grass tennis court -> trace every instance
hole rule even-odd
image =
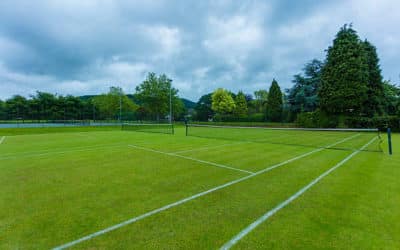
[[[117,127],[107,128],[0,129],[0,184],[0,249],[49,249],[53,248],[90,249],[213,249],[224,247],[238,249],[378,249],[398,249],[400,245],[400,155],[396,146],[400,144],[400,135],[393,134],[394,155],[388,156],[385,134],[380,140],[375,132],[339,132],[319,131],[253,130],[246,132],[237,128],[189,128],[188,137],[184,127],[175,128],[174,134],[148,133],[121,130]]]

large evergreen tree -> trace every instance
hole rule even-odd
[[[337,34],[332,46],[328,48],[325,65],[322,71],[321,80],[321,87],[318,93],[321,110],[331,114],[343,115],[346,114],[360,114],[363,110],[363,106],[368,97],[368,82],[369,78],[368,69],[368,62],[364,47],[355,30],[351,26],[344,25]]]
[[[368,97],[363,107],[363,113],[364,113],[371,117],[377,113],[381,114],[383,111],[384,91],[383,78],[381,74],[381,70],[379,64],[379,59],[377,54],[376,49],[371,43],[366,40],[363,43],[363,44],[367,59],[368,67],[368,74],[369,72],[367,86],[368,88],[367,93]]]
[[[267,103],[267,108],[266,117],[268,121],[271,121],[276,122],[281,121],[282,115],[283,102],[281,89],[280,88],[276,80],[274,79],[273,79],[269,92]]]
[[[300,112],[311,112],[316,110],[318,106],[319,102],[317,94],[319,88],[321,83],[321,72],[323,67],[323,63],[317,59],[313,59],[313,60],[306,64],[303,70],[304,74],[299,74],[295,75],[293,80],[294,86],[287,91],[288,95],[288,102],[290,110],[292,113],[296,114]]]

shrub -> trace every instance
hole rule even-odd
[[[296,126],[300,127],[313,128],[334,128],[338,126],[339,122],[339,121],[338,117],[332,116],[330,116],[318,110],[314,112],[309,112],[299,113],[297,116],[296,122]]]
[[[385,116],[383,117],[375,117],[371,118],[363,117],[347,117],[345,121],[345,122],[348,127],[359,128],[377,128],[383,131],[387,129],[389,127],[395,132],[400,132],[400,117],[394,116]]]

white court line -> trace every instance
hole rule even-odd
[[[179,155],[174,153],[169,153],[152,149],[133,145],[127,145],[130,147],[136,148],[142,150],[166,155],[176,157],[185,159],[202,163],[218,167],[242,172],[250,174],[253,174],[254,172],[249,171],[232,167],[212,162],[202,160],[186,156]]]
[[[203,151],[205,150],[217,148],[236,145],[242,144],[249,143],[251,142],[245,141],[245,142],[241,142],[226,144],[219,145],[206,147],[202,147],[193,149],[187,150],[178,151],[174,152],[175,154],[191,152]]]
[[[5,136],[2,136],[0,140],[0,144],[2,144],[5,139]]]
[[[198,193],[194,195],[164,206],[141,215],[129,219],[122,222],[101,230],[78,239],[53,248],[55,250],[60,250],[68,248],[83,242],[117,229],[136,222],[145,218],[169,209],[185,203],[208,194],[235,184],[246,180],[253,177],[272,170],[279,167],[310,155],[321,151],[327,148],[335,146],[346,141],[354,138],[360,134],[354,135],[327,146],[323,148],[319,148],[304,154],[295,157],[285,161],[266,168],[255,173],[235,180],[229,182],[205,191]]]
[[[364,145],[363,147],[347,156],[347,157],[338,163],[333,167],[326,171],[311,182],[307,185],[302,188],[293,195],[286,200],[281,203],[274,208],[270,210],[239,233],[221,247],[220,249],[223,250],[229,249],[245,236],[248,234],[258,226],[269,218],[277,212],[286,206],[305,192],[317,183],[322,179],[338,168],[344,164],[357,154],[368,146],[378,138],[374,136],[374,138]]]

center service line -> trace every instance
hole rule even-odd
[[[321,151],[327,148],[335,146],[348,140],[350,140],[360,135],[359,133],[354,135],[346,138],[325,147],[319,148],[304,154],[295,157],[277,164],[271,166],[257,172],[249,175],[229,182],[205,191],[198,193],[194,195],[164,206],[141,215],[134,217],[122,222],[101,230],[85,236],[78,239],[53,248],[55,250],[60,250],[68,248],[78,244],[85,241],[92,239],[96,237],[107,233],[122,227],[136,222],[150,216],[161,212],[185,203],[208,194],[243,181],[266,172],[270,171],[274,169],[292,162],[310,155]]]
[[[179,155],[175,153],[169,153],[156,150],[148,148],[133,145],[129,145],[127,146],[131,147],[147,151],[166,155],[176,157],[181,158],[206,164],[222,168],[243,172],[250,174],[254,174],[254,172],[249,171],[232,167],[231,167],[224,165],[198,159],[186,156]]]

